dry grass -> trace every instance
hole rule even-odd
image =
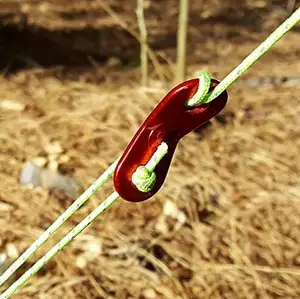
[[[299,155],[300,137],[299,132],[300,86],[240,87],[236,85],[229,90],[229,103],[224,115],[200,132],[190,134],[180,143],[165,185],[154,199],[136,205],[121,200],[64,250],[19,292],[14,298],[58,299],[63,298],[138,298],[142,299],[179,298],[291,298],[300,298],[300,260]],[[121,67],[101,66],[101,69],[36,68],[0,78],[1,99],[18,103],[20,111],[0,108],[0,180],[0,253],[10,254],[13,246],[21,254],[73,200],[61,194],[39,188],[33,189],[18,185],[18,177],[24,162],[40,157],[49,158],[48,145],[54,142],[60,142],[66,160],[59,160],[59,171],[76,177],[85,189],[121,153],[140,124],[170,87],[152,78],[147,88],[139,86],[139,71]],[[197,49],[189,59],[195,62],[189,66],[189,77],[197,70],[207,69],[220,79],[235,66],[258,43],[250,38],[221,38],[217,35],[193,43],[192,48]],[[299,52],[295,41],[300,37],[296,31],[289,34],[246,75],[258,77],[287,75],[296,76],[300,71]],[[27,268],[109,194],[112,186],[108,184],[91,199],[22,269]],[[212,30],[217,33],[223,32],[217,23]],[[95,256],[94,248],[102,249]],[[191,29],[195,37],[196,27]]]

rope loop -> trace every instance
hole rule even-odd
[[[200,72],[200,73],[198,78],[199,82],[198,88],[196,92],[193,97],[186,102],[186,106],[191,107],[195,107],[207,102],[207,95],[209,91],[211,84],[211,77],[209,73],[205,71]]]

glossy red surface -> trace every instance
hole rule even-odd
[[[170,91],[157,106],[148,117],[141,126],[127,147],[119,161],[114,174],[114,186],[120,197],[128,201],[135,202],[143,201],[151,197],[160,189],[166,178],[171,161],[178,142],[181,138],[193,130],[201,126],[219,113],[225,106],[227,102],[227,92],[223,92],[220,96],[211,102],[194,108],[189,108],[185,106],[185,102],[193,96],[198,87],[199,79],[192,79],[177,86]],[[154,187],[150,192],[144,193],[139,191],[133,184],[131,179],[132,175],[138,166],[145,165],[156,150],[159,144],[164,141],[168,144],[168,152],[157,166],[155,170],[157,177]],[[211,90],[220,82],[212,79]]]

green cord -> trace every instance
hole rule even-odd
[[[186,105],[190,107],[194,107],[196,102],[198,105],[210,102],[216,98],[230,86],[245,72],[262,56],[277,42],[294,26],[299,22],[300,18],[300,8],[299,8],[284,22],[263,42],[248,56],[229,74],[213,89],[213,91],[205,95],[202,93],[204,89],[200,86],[202,82],[201,79],[203,75],[201,72],[200,76],[199,89],[201,89],[200,95],[197,101],[194,97],[187,101]],[[198,95],[198,90],[195,95]]]
[[[85,229],[94,221],[106,210],[116,202],[119,198],[118,192],[114,192],[102,203],[82,221],[73,229],[51,249],[41,258],[15,282],[0,296],[0,299],[7,299],[23,286],[25,285],[28,280],[32,277],[44,266],[53,258],[64,248],[77,236]]]
[[[0,297],[0,299],[7,299],[18,290],[45,265],[54,257],[76,237],[105,211],[119,199],[118,193],[114,192],[101,204],[72,230],[59,242],[41,258],[26,272],[3,293]],[[88,188],[86,192],[73,203],[68,210],[57,219],[28,249],[4,274],[1,278],[2,283],[24,263],[26,259],[30,257],[64,222],[69,217],[71,212],[74,212],[112,176],[118,161],[117,159],[105,172],[99,179]],[[164,142],[162,142],[157,149],[147,164],[138,168],[133,176],[137,187],[141,192],[150,192],[156,180],[156,176],[154,170],[161,160],[168,153],[168,145]]]
[[[4,284],[18,268],[22,266],[27,259],[42,245],[63,225],[67,219],[77,211],[92,195],[97,192],[99,188],[103,186],[113,175],[115,169],[119,160],[118,158],[97,180],[93,182],[93,183],[81,196],[77,198],[67,210],[59,216],[55,222],[45,231],[40,236],[36,241],[32,243],[30,247],[0,276],[0,286]]]
[[[205,102],[206,97],[208,92],[210,88],[211,82],[211,77],[209,73],[205,71],[202,71],[199,75],[199,85],[198,89],[192,98],[187,101],[186,106],[193,107],[199,106],[200,105]]]

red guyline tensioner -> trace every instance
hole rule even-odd
[[[139,202],[150,198],[160,189],[165,180],[174,152],[179,141],[185,135],[204,124],[217,115],[225,106],[227,102],[228,96],[226,91],[211,102],[197,107],[188,108],[185,104],[197,91],[199,84],[199,79],[191,79],[180,84],[171,90],[156,107],[140,127],[125,150],[116,167],[114,175],[114,186],[121,198],[131,202]],[[138,166],[146,165],[158,147],[163,142],[167,143],[168,147],[168,152],[162,159],[155,169],[156,177],[156,181],[153,189],[149,192],[140,192],[132,182],[132,176]],[[220,82],[212,78],[211,83],[210,91]]]

